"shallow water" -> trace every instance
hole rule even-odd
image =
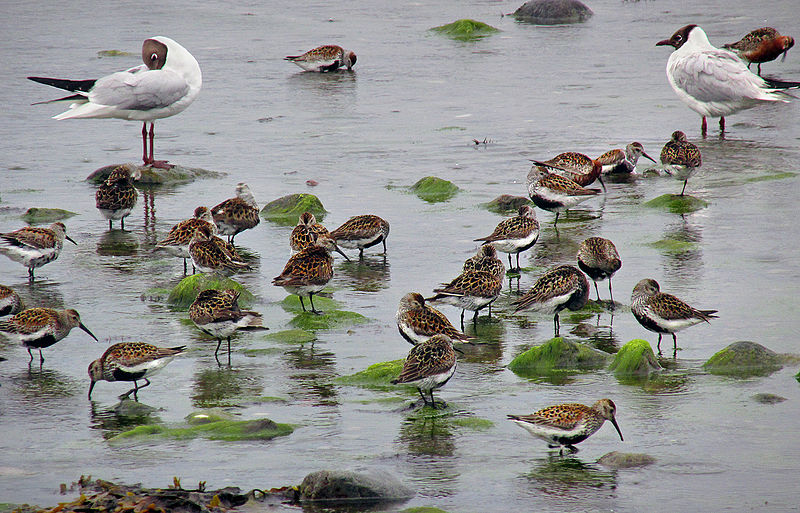
[[[0,180],[0,231],[21,227],[18,216],[31,206],[64,208],[79,213],[65,222],[78,247],[68,244],[57,261],[37,270],[38,280],[29,287],[23,267],[0,257],[0,282],[17,288],[31,305],[76,308],[101,345],[79,331],[45,351],[45,366],[29,369],[25,349],[0,343],[0,480],[0,502],[57,503],[59,485],[85,475],[161,487],[179,475],[185,483],[262,488],[298,483],[307,473],[324,468],[386,469],[419,492],[406,506],[434,505],[449,511],[564,511],[784,510],[795,506],[800,449],[786,442],[800,436],[796,407],[800,394],[790,366],[768,377],[742,380],[707,376],[699,366],[715,352],[736,340],[754,340],[778,352],[797,352],[798,229],[795,221],[799,179],[753,180],[776,173],[798,173],[798,102],[755,109],[729,117],[727,137],[699,140],[699,118],[675,98],[663,74],[669,51],[653,45],[687,23],[700,23],[717,46],[769,24],[788,35],[800,34],[795,2],[775,2],[756,14],[750,2],[695,2],[689,10],[666,2],[608,2],[592,4],[596,16],[582,26],[535,27],[499,17],[520,5],[504,2],[316,3],[290,9],[257,3],[230,8],[225,2],[84,5],[79,13],[44,8],[40,2],[4,5],[0,101],[6,107]],[[593,234],[614,240],[624,262],[614,281],[615,299],[627,305],[634,284],[647,276],[697,307],[719,309],[720,319],[679,333],[678,376],[665,388],[626,384],[605,371],[572,376],[566,381],[523,380],[504,368],[515,355],[553,335],[549,316],[508,314],[516,289],[505,288],[494,309],[501,322],[480,322],[476,336],[491,343],[465,355],[453,380],[437,394],[459,413],[493,421],[491,429],[474,430],[445,419],[423,420],[401,409],[404,393],[339,386],[333,380],[378,362],[403,358],[410,347],[398,336],[393,318],[399,298],[408,291],[426,292],[455,276],[476,247],[471,239],[488,234],[501,218],[479,206],[502,193],[524,195],[528,160],[574,149],[594,156],[637,139],[653,157],[676,128],[701,147],[704,165],[689,182],[687,192],[709,202],[709,207],[684,217],[642,207],[647,200],[680,190],[680,182],[662,177],[609,185],[608,193],[582,205],[552,229],[552,214],[536,210],[543,230],[538,244],[524,256],[523,292],[549,264],[572,262],[579,242]],[[211,206],[231,196],[238,181],[248,182],[261,204],[288,193],[313,192],[325,203],[329,228],[361,212],[378,214],[392,223],[386,259],[369,249],[362,265],[337,263],[332,295],[345,309],[367,316],[369,323],[317,333],[316,343],[291,346],[248,333],[235,339],[231,368],[219,368],[213,357],[214,343],[146,290],[172,287],[182,276],[180,261],[151,254],[153,243],[200,204]],[[136,65],[142,39],[159,33],[176,39],[196,56],[204,72],[203,92],[187,112],[157,123],[157,158],[228,173],[227,177],[154,190],[151,205],[143,198],[126,223],[129,232],[109,231],[94,206],[94,188],[83,179],[101,165],[138,160],[140,125],[118,120],[51,120],[61,105],[29,105],[59,93],[24,79],[27,74],[87,78]],[[243,419],[263,417],[299,426],[292,435],[267,442],[162,441],[149,444],[110,444],[105,439],[142,422],[176,423],[203,405],[229,403]],[[139,419],[113,413],[124,384],[101,382],[88,402],[86,367],[113,341],[142,340],[165,346],[189,345],[189,354],[172,362],[139,397],[156,411]],[[606,425],[571,458],[559,459],[504,417],[561,402],[591,402],[602,397],[614,398],[624,442]],[[237,277],[255,296],[272,332],[288,329],[293,316],[279,305],[286,293],[270,284],[288,258],[288,227],[265,223],[237,237],[237,244],[258,256],[256,272]],[[562,334],[614,350],[633,338],[655,339],[624,308],[612,318],[606,312],[579,323],[562,320]],[[354,73],[306,74],[280,58],[330,41],[359,53]],[[479,42],[456,42],[427,33],[427,28],[467,17],[490,23],[503,31]],[[430,174],[454,181],[463,191],[447,203],[428,204],[401,189]],[[652,454],[658,463],[641,470],[607,471],[594,462],[611,450]],[[764,73],[799,79],[796,50],[783,62],[763,65]],[[652,245],[663,239],[690,241],[687,251],[670,252]],[[751,397],[765,391],[789,400],[764,406]],[[97,59],[98,50],[129,50],[133,56]],[[459,311],[445,305],[442,310],[457,322]],[[255,397],[281,397],[276,402],[256,402]],[[249,357],[244,349],[268,350]]]

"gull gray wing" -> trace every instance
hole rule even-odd
[[[187,94],[189,90],[189,86],[181,76],[173,72],[160,70],[152,70],[135,73],[120,72],[109,75],[99,80],[89,94],[89,101],[96,104],[111,106],[126,110],[147,110],[166,107],[174,103]]]

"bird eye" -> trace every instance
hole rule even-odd
[[[675,39],[678,43],[679,42],[682,40],[682,36],[680,35],[675,35]]]
[[[156,53],[152,53],[150,57],[150,59],[154,61],[158,59],[158,54]]]

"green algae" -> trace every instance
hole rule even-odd
[[[595,465],[585,463],[576,458],[565,457],[563,458],[550,459],[545,463],[537,467],[527,474],[527,478],[545,485],[549,488],[555,484],[576,487],[598,488],[605,487],[614,488],[616,481],[614,473],[601,470]]]
[[[449,181],[437,177],[429,176],[421,179],[411,186],[410,190],[418,196],[422,200],[430,203],[434,203],[446,201],[455,196],[460,190],[456,185]]]
[[[500,30],[485,23],[469,19],[459,19],[452,23],[431,28],[430,30],[450,38],[461,41],[475,41],[496,33],[501,31]]]
[[[192,423],[172,427],[161,425],[149,425],[139,426],[110,438],[109,442],[144,439],[149,438],[170,438],[184,440],[202,437],[212,440],[226,441],[269,440],[281,436],[287,436],[293,432],[294,427],[288,424],[279,424],[267,418],[241,421],[219,418],[214,420]]]
[[[682,196],[675,194],[665,194],[643,203],[646,207],[668,211],[677,214],[685,214],[697,211],[707,207],[709,203],[699,198],[687,195]]]
[[[755,177],[752,177],[745,180],[745,182],[752,183],[764,181],[777,180],[785,179],[790,178],[797,176],[797,173],[791,172],[780,172],[782,173],[777,173]]]
[[[304,312],[297,315],[288,323],[295,328],[307,331],[326,330],[343,328],[368,322],[367,318],[359,313],[341,310],[327,310],[321,315],[308,312]]]
[[[51,223],[69,218],[78,214],[67,210],[56,208],[47,208],[31,207],[19,218],[31,225],[40,224]]]
[[[702,367],[712,374],[740,377],[765,376],[774,373],[782,368],[781,356],[759,344],[748,341],[738,341],[715,353]]]
[[[318,295],[315,294],[313,299],[315,308],[322,311],[331,310],[335,310],[341,307],[341,303],[338,302],[329,297]],[[301,313],[305,311],[300,301],[299,296],[291,295],[284,298],[281,302],[281,307],[286,311],[292,313]],[[306,309],[310,310],[311,307],[310,302],[307,298],[303,300]]]
[[[219,290],[230,289],[234,289],[240,292],[239,301],[240,306],[245,307],[254,301],[255,297],[239,283],[229,278],[220,276],[215,274],[199,273],[184,278],[170,292],[166,301],[176,309],[185,310],[193,303],[202,290],[213,289]]]
[[[268,334],[264,338],[268,340],[272,340],[283,343],[302,344],[315,341],[317,337],[314,333],[300,329],[294,329],[290,330],[285,330]]]
[[[649,246],[666,253],[671,253],[675,254],[684,253],[689,251],[696,250],[698,246],[697,243],[670,238],[665,238],[649,244]]]
[[[456,126],[447,126],[436,129],[436,131],[466,131],[466,127]]]
[[[481,431],[490,430],[495,424],[490,420],[477,417],[465,416],[467,417],[457,417],[452,419],[451,423],[456,426]]]
[[[647,376],[652,373],[662,370],[648,341],[641,339],[634,339],[625,344],[616,354],[614,359],[609,368],[612,371],[617,375]]]
[[[321,222],[327,212],[318,197],[312,194],[303,193],[287,195],[267,203],[262,209],[260,214],[264,219],[282,225],[295,225],[300,215],[306,211],[310,212]]]
[[[377,363],[370,366],[363,370],[350,375],[337,377],[334,381],[338,384],[364,387],[366,388],[393,389],[399,386],[389,383],[401,373],[404,363],[404,359],[390,361]]]
[[[586,345],[566,340],[558,336],[539,346],[534,347],[515,357],[508,366],[511,371],[520,376],[529,377],[552,374],[578,372],[604,368],[611,356]]]
[[[521,196],[515,196],[507,194],[503,194],[495,198],[489,202],[481,205],[484,208],[494,213],[503,214],[517,212],[522,205],[532,205],[531,199]]]

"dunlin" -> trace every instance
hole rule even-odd
[[[670,141],[667,142],[662,149],[660,157],[661,163],[665,165],[665,170],[675,178],[684,181],[683,187],[680,196],[684,196],[685,188],[688,182],[688,178],[694,173],[695,169],[701,166],[702,162],[700,151],[698,147],[687,140],[686,135],[681,131],[676,131],[672,133]]]
[[[389,223],[383,219],[375,215],[361,215],[352,217],[342,225],[330,232],[330,236],[334,239],[339,246],[349,249],[359,249],[359,258],[363,258],[363,250],[379,243],[383,244],[384,255],[386,252],[386,239],[388,236],[390,228]]]
[[[91,381],[87,397],[91,400],[91,395],[96,382],[103,380],[111,382],[118,381],[134,382],[134,388],[122,395],[120,399],[128,398],[132,392],[138,402],[138,390],[150,385],[148,377],[159,371],[177,355],[184,351],[185,345],[171,348],[163,348],[142,342],[125,342],[115,344],[108,348],[101,357],[91,363],[87,370]],[[138,380],[145,380],[145,385],[138,387]]]
[[[228,199],[213,207],[211,211],[214,221],[217,225],[219,234],[228,236],[228,242],[233,243],[236,235],[245,230],[253,228],[260,223],[259,214],[259,207],[249,187],[246,183],[240,182],[236,188],[236,197]]]
[[[69,80],[39,77],[27,77],[34,81],[76,93],[53,101],[72,100],[69,110],[56,116],[55,119],[83,118],[113,118],[138,121],[142,121],[143,160],[145,165],[161,167],[171,167],[164,161],[155,161],[153,155],[154,131],[154,120],[172,116],[181,112],[189,106],[198,95],[202,85],[201,70],[195,58],[182,46],[170,38],[159,36],[144,41],[142,47],[142,59],[145,64],[123,71],[117,72],[96,80]],[[150,122],[148,155],[147,122]]]
[[[398,377],[390,382],[394,384],[406,384],[415,386],[423,400],[424,406],[429,404],[432,408],[436,409],[437,405],[433,397],[433,390],[444,386],[454,374],[456,367],[456,355],[452,341],[447,335],[439,334],[433,336],[428,340],[413,347],[405,360],[402,371]],[[430,404],[425,396],[426,391],[430,396]],[[446,407],[446,403],[441,401],[442,407]]]
[[[794,43],[794,39],[789,36],[783,36],[775,29],[771,27],[764,27],[752,31],[746,35],[740,40],[734,43],[724,44],[723,48],[731,50],[747,63],[749,68],[752,63],[757,63],[758,75],[761,76],[761,64],[767,62],[774,60],[782,54],[784,60],[789,49],[793,47]]]
[[[484,271],[490,273],[500,280],[504,278],[506,274],[506,270],[502,260],[497,257],[497,251],[494,245],[486,243],[480,246],[477,251],[476,255],[467,259],[463,264],[462,272],[473,271]]]
[[[514,422],[534,436],[547,442],[550,448],[558,448],[561,455],[565,449],[573,453],[578,450],[574,445],[583,441],[599,430],[606,420],[610,421],[618,432],[621,442],[624,438],[615,419],[616,407],[613,401],[609,399],[600,399],[590,407],[582,404],[574,403],[562,404],[548,407],[528,415],[508,415],[508,419]]]
[[[706,33],[698,25],[688,25],[676,31],[670,39],[659,41],[656,46],[671,46],[675,48],[668,60],[666,70],[668,82],[679,98],[693,110],[702,116],[701,131],[705,137],[707,130],[706,117],[720,117],[720,131],[725,132],[725,116],[769,102],[788,102],[790,96],[781,92],[782,89],[797,87],[800,83],[766,80],[749,71],[746,64],[733,52],[715,47],[709,43]]]
[[[536,218],[534,209],[528,205],[524,205],[518,209],[518,215],[501,221],[489,236],[474,240],[480,241],[485,245],[489,244],[498,250],[508,254],[509,264],[509,270],[518,272],[520,268],[519,261],[519,253],[532,247],[538,239],[539,233],[539,224]],[[511,254],[516,254],[516,269],[512,265]]]
[[[308,246],[312,245],[319,236],[329,236],[329,232],[324,226],[317,222],[315,216],[310,212],[304,212],[299,218],[298,223],[293,229],[290,235],[290,247],[292,252],[295,253],[303,249]]]
[[[127,164],[115,168],[95,193],[96,205],[102,216],[108,220],[110,230],[113,220],[119,220],[121,227],[124,231],[124,218],[130,214],[138,200],[138,192],[132,181],[141,179],[141,171],[138,167]]]
[[[531,309],[545,313],[554,313],[554,322],[555,336],[559,336],[560,323],[559,318],[559,312],[567,308],[574,311],[579,310],[587,303],[589,292],[589,287],[587,278],[580,270],[571,265],[560,265],[545,272],[534,284],[530,291],[513,303],[516,307],[515,313],[522,310]]]
[[[560,211],[567,210],[599,193],[599,189],[588,189],[581,186],[572,180],[544,170],[539,166],[533,165],[527,176],[527,184],[529,195],[536,206],[555,213],[554,224],[557,224]]]
[[[281,274],[273,279],[273,285],[283,287],[286,291],[299,297],[303,311],[306,311],[302,297],[308,297],[311,305],[311,312],[317,314],[323,313],[316,310],[313,304],[313,296],[324,288],[333,276],[333,258],[330,251],[336,251],[346,257],[339,249],[335,241],[329,237],[323,236],[317,238],[315,244],[309,246],[290,257]]]
[[[218,358],[218,352],[223,339],[227,339],[228,351],[228,362],[230,365],[230,347],[231,337],[237,330],[254,329],[268,329],[263,326],[262,317],[258,312],[241,310],[238,304],[239,292],[233,289],[221,290],[208,289],[201,292],[189,308],[189,317],[199,329],[217,339],[218,343],[215,352],[215,358]]]
[[[533,160],[535,166],[540,166],[542,171],[556,174],[568,178],[584,188],[598,179],[604,191],[605,187],[601,175],[602,169],[602,164],[597,160],[592,159],[585,154],[574,152],[564,152],[547,161],[539,161]]]
[[[638,142],[632,142],[626,146],[625,150],[619,149],[610,150],[596,159],[602,165],[602,174],[634,174],[636,171],[636,166],[640,157],[644,157],[656,163],[656,161],[645,152],[642,144]]]
[[[4,285],[0,285],[0,317],[9,315],[13,315],[18,313],[25,309],[25,306],[23,301],[19,294],[10,287]]]
[[[426,302],[450,304],[462,309],[461,316],[461,325],[463,330],[464,316],[465,310],[474,311],[473,322],[477,323],[478,312],[496,300],[502,288],[502,279],[489,272],[483,271],[466,271],[448,283],[433,290],[434,296],[426,298]]]
[[[433,336],[439,334],[444,334],[454,341],[459,342],[468,342],[470,338],[453,326],[445,315],[433,307],[427,304],[423,296],[419,293],[411,292],[401,298],[396,315],[396,321],[399,332],[404,339],[410,343],[416,345],[426,341]]]
[[[613,295],[611,282],[611,278],[621,267],[622,263],[618,252],[613,242],[607,239],[598,237],[590,237],[582,242],[579,248],[577,256],[578,267],[593,280],[599,302],[600,300],[597,282],[608,278],[610,299],[613,306]]]
[[[194,267],[202,272],[229,275],[253,269],[236,254],[231,253],[227,242],[211,234],[210,228],[206,226],[200,226],[195,231],[189,245],[189,253]]]
[[[78,312],[73,309],[59,310],[47,308],[31,308],[22,311],[10,318],[0,322],[0,333],[10,340],[18,342],[26,347],[32,362],[33,356],[30,349],[39,349],[40,362],[44,361],[41,349],[51,346],[67,336],[73,328],[78,327],[96,340],[98,339],[82,324]]]
[[[341,67],[345,67],[350,71],[357,60],[356,54],[352,51],[343,49],[340,45],[325,45],[314,48],[300,55],[286,57],[284,59],[294,63],[306,71],[323,72],[334,71]]]
[[[715,314],[718,310],[701,310],[695,309],[673,295],[660,292],[660,285],[654,279],[643,279],[634,287],[631,299],[632,303],[631,308],[633,314],[639,323],[647,330],[658,333],[658,341],[657,348],[660,355],[660,345],[662,334],[668,333],[672,335],[674,346],[674,353],[677,353],[677,341],[675,333],[685,328],[704,322],[708,322],[713,318],[718,318]]]
[[[184,259],[184,276],[187,272],[187,260],[190,256],[188,248],[196,229],[202,226],[207,227],[212,235],[217,234],[217,228],[210,211],[207,207],[201,206],[195,209],[193,218],[186,220],[180,222],[171,228],[166,238],[156,244],[156,248],[165,250],[170,254]]]
[[[12,232],[0,233],[0,253],[28,268],[29,278],[34,280],[34,269],[42,266],[58,258],[63,246],[63,241],[66,239],[74,244],[78,244],[66,234],[66,226],[60,222],[55,222],[49,228],[33,227],[25,227]]]

